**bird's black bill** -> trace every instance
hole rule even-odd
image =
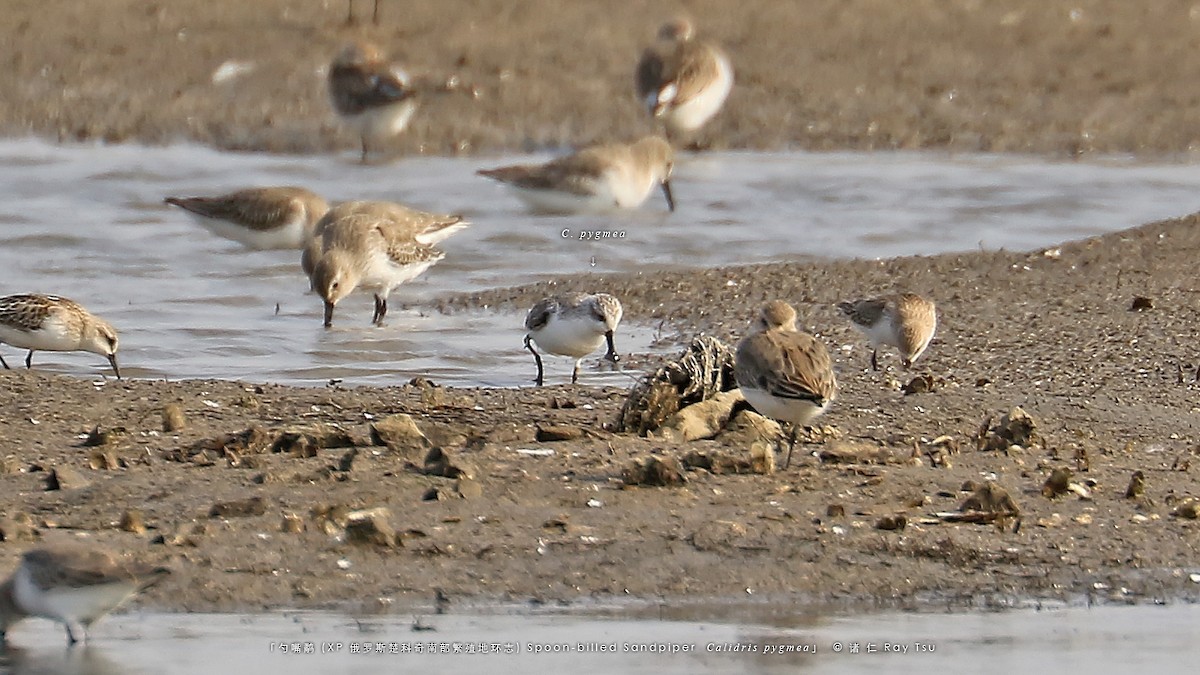
[[[661,187],[667,203],[669,211],[672,212],[675,210],[675,201],[672,192],[669,180],[664,180],[661,185]]]
[[[324,327],[328,328],[332,326],[332,320],[334,308],[334,304],[326,301],[324,308]]]
[[[606,332],[606,339],[608,347],[608,351],[604,358],[614,363],[620,361],[620,357],[615,350],[614,335],[613,331],[610,330]]]
[[[112,368],[117,379],[121,379],[121,376],[117,360],[115,353],[108,356],[108,360]]]

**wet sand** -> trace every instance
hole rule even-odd
[[[454,602],[500,600],[566,601],[596,596],[659,598],[756,594],[903,607],[1035,597],[1143,600],[1196,596],[1197,522],[1169,514],[1200,489],[1189,463],[1197,456],[1195,259],[1200,252],[1200,222],[1189,216],[1033,253],[986,252],[878,261],[800,262],[697,271],[562,279],[555,290],[604,288],[624,299],[628,317],[734,341],[763,300],[786,297],[834,352],[842,395],[822,422],[828,432],[800,449],[790,470],[763,476],[690,471],[683,487],[625,487],[619,478],[631,462],[701,449],[744,454],[734,442],[652,440],[608,430],[626,392],[585,386],[487,391],[425,387],[296,389],[261,383],[93,381],[20,370],[0,372],[0,571],[33,542],[82,534],[180,571],[147,595],[146,604],[168,609],[429,605],[437,588]],[[338,43],[365,33],[423,72],[457,75],[479,98],[452,92],[436,96],[395,152],[496,151],[630,134],[646,127],[627,89],[630,65],[664,10],[635,2],[614,17],[607,3],[520,3],[491,18],[492,3],[451,3],[460,12],[441,14],[384,0],[382,26],[345,27],[343,3],[71,3],[13,2],[0,55],[13,65],[0,106],[0,133],[150,143],[191,140],[229,148],[301,152],[351,150],[354,142],[332,126],[318,70]],[[1197,85],[1181,55],[1195,46],[1186,6],[1159,13],[1116,3],[870,3],[742,3],[746,16],[721,21],[718,2],[686,5],[734,55],[740,85],[709,136],[719,147],[925,148],[1046,152],[1188,152]],[[866,344],[831,307],[838,300],[895,289],[915,290],[938,300],[940,334],[913,373],[901,370],[893,352],[883,356],[887,372],[870,372]],[[964,484],[989,478],[1007,489],[1021,509],[1021,528],[932,522],[931,514],[958,509]],[[369,425],[405,412],[471,479],[422,474],[426,444],[373,444]],[[345,431],[337,447],[219,448],[211,439],[257,426],[265,433],[316,425]],[[1035,418],[1040,439],[1016,448],[978,450],[979,427],[1019,405]],[[357,542],[339,537],[346,510],[386,507],[397,537]],[[443,309],[505,304],[523,308],[550,289],[534,286],[445,299]],[[212,84],[212,72],[228,59],[253,61],[257,69],[226,84]],[[1043,497],[1043,482],[1058,467],[1073,470],[1076,492]],[[935,392],[904,396],[896,388],[920,372],[935,378]],[[537,441],[537,426],[564,425],[580,435],[569,441]],[[176,402],[187,420],[181,430],[163,432],[162,409]],[[69,468],[66,489],[46,490],[51,470]],[[1144,496],[1124,497],[1131,475],[1145,474]],[[903,531],[875,529],[881,517],[906,516]],[[130,510],[138,510],[147,529],[119,524]],[[108,433],[81,446],[95,427]],[[1131,312],[1135,296],[1152,306]]]

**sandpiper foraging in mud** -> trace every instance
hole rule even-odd
[[[582,359],[607,341],[608,350],[603,358],[616,363],[620,358],[615,349],[614,333],[621,321],[623,309],[616,297],[603,293],[595,294],[572,293],[545,298],[536,303],[527,314],[524,325],[528,331],[523,344],[534,356],[537,367],[536,386],[543,386],[544,371],[541,357],[533,343],[547,352],[571,357],[575,359],[571,382],[576,385]]]
[[[899,293],[876,298],[839,303],[838,308],[851,320],[855,327],[869,338],[872,348],[871,365],[874,370],[878,370],[878,350],[881,345],[892,345],[899,349],[902,363],[906,369],[923,354],[933,337],[937,326],[937,311],[933,302],[915,293]]]
[[[86,351],[106,356],[117,378],[121,378],[116,356],[118,349],[117,331],[107,322],[94,315],[76,302],[59,296],[36,294],[18,294],[0,297],[0,343],[29,350],[25,362],[27,368],[32,368],[32,357],[35,351]],[[10,368],[1,355],[0,362],[6,370]]]

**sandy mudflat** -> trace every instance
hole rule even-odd
[[[641,598],[789,594],[857,603],[915,605],[947,598],[1193,597],[1200,524],[1169,514],[1199,490],[1197,438],[1196,260],[1200,254],[1200,222],[1190,216],[1038,252],[958,254],[882,261],[817,262],[561,280],[559,288],[603,287],[625,300],[627,316],[735,341],[763,300],[787,297],[834,351],[843,394],[822,422],[829,433],[802,448],[790,471],[764,476],[691,471],[683,487],[622,487],[621,472],[635,461],[700,451],[745,452],[733,441],[667,442],[607,431],[626,392],[582,386],[513,390],[288,388],[263,383],[108,381],[15,371],[0,373],[0,571],[32,542],[84,532],[144,559],[171,563],[180,574],[150,592],[147,603],[169,609],[200,609],[431,602],[435,588],[462,599],[564,600],[615,595]],[[459,90],[431,97],[394,153],[490,152],[631,135],[649,128],[629,93],[632,61],[666,11],[660,3],[554,2],[383,3],[383,25],[346,27],[343,2],[13,2],[0,29],[0,134],[153,143],[192,141],[228,148],[297,152],[351,151],[353,144],[331,121],[320,69],[340,43],[365,34],[430,79],[459,78]],[[739,86],[708,136],[716,147],[843,149],[928,148],[1068,154],[1083,152],[1183,153],[1191,150],[1200,85],[1196,26],[1187,3],[825,1],[792,3],[751,1],[686,3],[699,25],[732,52]],[[939,337],[913,373],[885,354],[886,373],[870,372],[864,343],[831,308],[836,300],[898,287],[936,297],[943,317]],[[955,510],[966,497],[963,484],[991,477],[1009,491],[1021,510],[1021,529],[930,522],[929,514]],[[411,414],[427,437],[474,477],[466,482],[419,473],[426,448],[373,445],[369,425],[396,412]],[[347,437],[333,449],[217,447],[213,439],[250,429],[340,428]],[[385,506],[398,536],[392,547],[342,541],[324,529],[323,513]],[[1039,438],[1019,448],[979,450],[979,427],[1019,405],[1035,418]],[[528,286],[445,300],[447,308],[484,304],[528,305],[548,289]],[[1071,468],[1078,491],[1047,498],[1041,488],[1052,470]],[[67,466],[82,473],[82,487],[46,491],[50,470]],[[895,387],[922,372],[935,378],[935,392],[903,396]],[[253,66],[245,75],[214,84],[213,73],[229,60]],[[575,428],[576,440],[538,441],[538,425]],[[187,426],[164,433],[161,410],[178,403]],[[138,510],[148,530],[129,532],[116,526],[127,511]],[[96,427],[115,432],[99,447],[81,447],[81,437]],[[1137,469],[1145,474],[1145,496],[1127,500],[1126,486]],[[904,531],[876,530],[881,517],[905,515]],[[855,454],[865,461],[819,460],[821,450]],[[1151,299],[1152,308],[1129,311],[1136,296]],[[422,500],[432,487],[445,499]]]

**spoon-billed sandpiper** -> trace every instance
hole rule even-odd
[[[609,346],[604,358],[614,362],[619,361],[614,342],[614,333],[620,322],[623,312],[620,302],[613,295],[575,293],[545,298],[534,305],[525,318],[525,327],[528,332],[525,338],[525,347],[534,355],[537,368],[536,384],[542,387],[544,371],[541,358],[533,343],[550,353],[573,357],[575,361],[571,383],[577,383],[581,360],[605,342]]]

